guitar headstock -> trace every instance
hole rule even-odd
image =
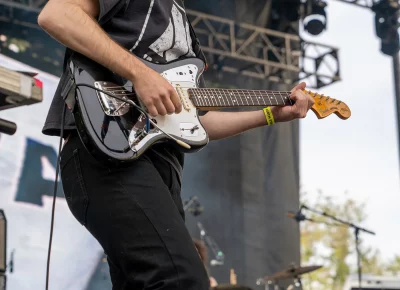
[[[351,115],[351,111],[347,105],[343,102],[338,100],[322,94],[315,93],[307,90],[302,90],[307,94],[312,97],[315,101],[314,106],[313,104],[312,110],[316,115],[318,119],[322,119],[327,117],[333,113],[337,115],[340,118],[344,120],[348,119]]]

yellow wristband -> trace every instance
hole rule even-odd
[[[275,122],[275,121],[270,107],[268,107],[263,109],[266,119],[268,125],[270,126],[276,123]]]

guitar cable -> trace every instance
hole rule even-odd
[[[57,159],[56,172],[54,187],[53,197],[52,208],[51,218],[50,233],[48,249],[47,263],[46,270],[46,288],[44,289],[48,290],[49,288],[49,275],[50,261],[52,244],[54,227],[55,206],[56,202],[56,197],[58,186],[58,179],[60,167],[60,159],[61,159],[60,155],[62,147],[62,143],[64,130],[64,121],[66,108],[65,103],[62,111],[61,122],[61,124],[60,139]]]

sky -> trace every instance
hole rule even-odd
[[[332,0],[328,1],[328,30],[315,38],[302,31],[302,37],[307,40],[338,47],[340,60],[342,80],[332,85],[323,88],[317,91],[344,101],[352,111],[352,117],[345,121],[333,116],[320,121],[311,113],[301,123],[300,157],[301,161],[301,189],[307,191],[309,199],[315,196],[318,189],[340,201],[350,198],[366,204],[367,221],[360,225],[376,232],[376,236],[361,234],[363,243],[380,250],[384,259],[390,259],[395,254],[400,255],[400,230],[398,232],[400,199],[399,172],[399,158],[397,136],[397,123],[395,115],[395,104],[392,59],[380,53],[380,40],[375,36],[374,17],[372,11]]]

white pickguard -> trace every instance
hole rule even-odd
[[[193,105],[189,98],[188,89],[197,87],[196,82],[198,71],[198,67],[195,65],[184,65],[166,71],[161,74],[164,78],[168,80],[176,90],[183,104],[181,113],[163,116],[157,116],[155,119],[158,126],[165,132],[175,137],[177,137],[183,140],[190,145],[190,143],[208,143],[208,135],[198,119],[197,110]],[[139,140],[136,139],[135,142],[131,142],[131,148],[136,151],[140,151],[155,139],[165,136],[165,134],[159,130],[156,129],[151,131],[144,137]],[[133,140],[130,136],[130,141],[134,141]]]

